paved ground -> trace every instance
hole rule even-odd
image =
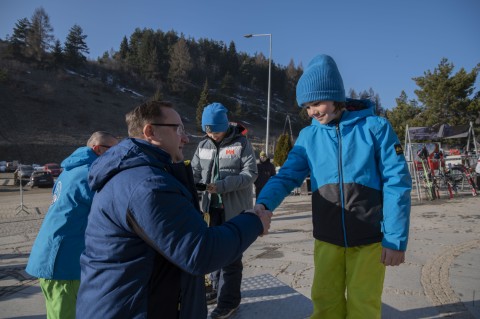
[[[387,268],[383,300],[383,318],[391,319],[416,318],[480,318],[480,197],[473,197],[466,192],[451,200],[439,200],[431,202],[414,202],[411,219],[410,240],[406,263],[398,267]],[[244,280],[242,284],[243,294],[242,304],[235,318],[252,318],[299,319],[308,317],[311,310],[311,303],[309,299],[313,270],[313,242],[311,231],[310,197],[305,195],[289,196],[275,213],[270,234],[259,239],[246,251],[244,259]],[[32,190],[26,189],[23,195],[25,211],[21,211],[20,189],[11,187],[0,177],[0,318],[45,318],[43,299],[37,281],[23,271],[32,244],[49,204],[51,189]]]

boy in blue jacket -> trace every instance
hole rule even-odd
[[[273,211],[295,187],[299,187],[307,176],[311,175],[313,235],[314,239],[314,277],[312,287],[312,300],[314,308],[311,318],[381,318],[381,297],[386,266],[397,266],[404,262],[409,226],[411,179],[400,142],[388,121],[374,114],[374,107],[370,101],[346,99],[343,81],[334,60],[329,55],[318,55],[308,65],[297,84],[297,101],[299,106],[306,109],[313,123],[302,130],[285,163],[277,175],[272,177],[262,190],[255,205],[255,211],[260,212],[266,209]]]

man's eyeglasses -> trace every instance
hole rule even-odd
[[[175,124],[157,123],[150,123],[150,125],[157,126],[161,126],[176,127],[176,131],[177,135],[181,136],[183,135],[188,136],[188,134],[185,129],[183,125],[181,124]]]

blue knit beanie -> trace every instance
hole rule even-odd
[[[229,122],[227,116],[228,110],[220,103],[213,103],[204,108],[202,116],[202,130],[207,133],[214,132],[226,132],[229,126]]]
[[[299,107],[305,107],[305,103],[317,101],[337,101],[342,102],[346,101],[345,92],[342,78],[335,62],[330,56],[322,54],[317,56],[310,62],[297,83],[296,92],[297,103]]]

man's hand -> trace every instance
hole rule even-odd
[[[268,209],[267,211],[263,205],[259,205],[263,207],[263,209],[258,211],[254,209],[253,211],[249,210],[246,212],[250,212],[255,214],[259,217],[261,221],[263,226],[263,230],[264,230],[261,236],[268,234],[268,231],[270,227],[271,221],[271,217],[274,215]],[[258,206],[257,204],[255,207]]]
[[[405,251],[403,251],[395,250],[383,247],[382,250],[381,260],[380,262],[384,264],[386,266],[397,266],[404,262],[405,260]]]
[[[210,193],[217,193],[217,188],[215,183],[211,183],[207,185],[206,190]]]

